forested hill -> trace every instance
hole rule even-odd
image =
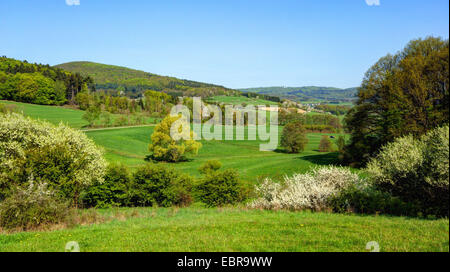
[[[222,86],[180,79],[172,77],[162,76],[146,72],[118,66],[102,64],[98,63],[81,61],[82,62],[70,62],[55,66],[68,71],[79,73],[86,76],[91,76],[95,82],[97,90],[116,90],[121,91],[126,95],[133,98],[137,97],[144,91],[149,89],[157,91],[163,91],[169,94],[177,96],[181,95],[186,96],[199,96],[206,97],[216,95],[223,95],[235,92],[234,90],[228,89]]]
[[[356,98],[357,88],[339,89],[340,88],[324,87],[309,86],[307,87],[268,87],[254,88],[240,89],[240,91],[247,92],[257,93],[262,94],[273,96],[277,96],[283,99],[289,99],[295,101],[313,101],[318,100],[323,101],[323,100],[331,102],[351,102],[357,99]]]
[[[28,63],[26,60],[22,61],[2,56],[0,59],[0,99],[12,100],[29,103],[49,105],[60,105],[73,100],[78,93],[88,89],[95,90],[92,78],[75,73],[69,72],[59,68],[53,67],[47,64]]]

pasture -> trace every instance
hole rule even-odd
[[[249,210],[238,208],[226,208],[208,209],[200,207],[184,208],[129,208],[98,210],[106,218],[104,223],[81,226],[48,232],[28,232],[0,235],[0,251],[9,251],[60,252],[65,250],[66,242],[77,241],[82,252],[112,252],[116,251],[139,252],[181,251],[196,252],[210,251],[239,252],[245,251],[304,252],[318,251],[333,252],[365,252],[367,242],[374,241],[378,243],[382,252],[396,252],[449,251],[449,228],[448,219],[436,220],[425,220],[400,217],[345,215],[340,214],[301,212]]]
[[[318,165],[338,164],[337,153],[321,153],[317,151],[321,136],[324,135],[333,135],[337,138],[338,134],[309,133],[308,136],[309,141],[305,151],[299,154],[287,154],[280,148],[274,151],[260,151],[259,148],[260,141],[239,141],[235,140],[229,141],[201,141],[203,146],[200,150],[198,155],[193,157],[190,161],[171,164],[173,167],[191,175],[198,176],[199,174],[197,170],[203,163],[209,160],[217,160],[221,161],[223,165],[223,169],[233,168],[238,170],[242,178],[253,181],[260,177],[267,177],[280,178],[286,174],[301,173],[305,172]],[[85,133],[98,144],[104,148],[106,152],[106,158],[110,161],[120,162],[133,167],[143,164],[145,157],[149,154],[148,150],[148,146],[150,142],[150,137],[153,132],[153,127],[138,127],[134,128],[128,128],[88,131]],[[279,135],[281,135],[281,126],[279,129]]]

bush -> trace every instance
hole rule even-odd
[[[323,167],[315,169],[311,172],[304,174],[296,174],[291,177],[285,177],[284,182],[280,183],[276,183],[269,179],[267,179],[260,185],[256,187],[256,191],[259,197],[248,206],[252,208],[273,209],[301,210],[305,209],[316,210],[322,210],[328,208],[328,199],[355,184],[359,181],[358,175],[352,173],[347,168],[332,167]]]
[[[211,171],[206,174],[199,183],[196,188],[197,193],[201,201],[209,207],[213,207],[222,206],[228,204],[234,204],[241,201],[246,197],[242,195],[243,189],[243,183],[239,179],[238,173],[234,170],[226,170],[222,172],[217,172]]]
[[[285,148],[288,153],[298,153],[304,150],[308,141],[306,135],[306,131],[300,121],[296,121],[288,124],[283,128],[281,139],[281,146]]]
[[[448,216],[449,212],[449,127],[445,126],[431,131],[427,134],[419,139],[409,136],[401,137],[381,148],[381,152],[373,159],[368,164],[367,169],[371,176],[371,180],[376,187],[397,197],[406,202],[413,203],[420,203],[423,214],[427,215]]]
[[[128,206],[129,204],[129,188],[131,184],[131,176],[127,167],[120,164],[112,164],[108,166],[104,180],[104,182],[96,182],[87,188],[82,197],[83,206],[90,207],[102,208]]]
[[[106,167],[106,162],[97,146],[82,132],[63,125],[55,126],[49,123],[24,117],[18,114],[13,113],[0,116],[0,198],[7,196],[11,188],[24,185],[30,179],[47,183],[49,188],[63,197],[70,199],[76,207],[81,192],[88,186],[96,181],[102,181]]]
[[[319,149],[318,147],[319,152],[332,152],[332,143],[327,135],[323,135],[319,144]]]
[[[58,199],[53,192],[47,189],[45,183],[36,184],[32,181],[30,181],[28,188],[17,187],[11,195],[2,202],[0,204],[0,227],[9,230],[27,230],[50,224],[57,224],[65,221],[69,214],[68,204]]]
[[[217,160],[209,160],[206,162],[198,169],[200,173],[205,174],[219,170],[222,166],[221,162]]]
[[[420,214],[420,209],[416,203],[406,203],[397,197],[393,197],[388,193],[377,190],[371,186],[365,186],[361,187],[357,186],[352,186],[329,199],[329,204],[335,212],[344,213],[352,212],[350,213],[373,214],[386,214],[400,216],[416,216]]]
[[[181,173],[165,166],[152,164],[148,164],[141,167],[134,173],[133,177],[131,197],[131,204],[138,206],[151,206],[156,205],[164,207],[168,207],[173,205],[182,206],[188,206],[192,201],[191,193],[193,184],[193,179],[189,176]]]

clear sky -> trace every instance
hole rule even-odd
[[[439,36],[449,39],[449,0],[439,0],[263,0],[154,0],[0,0],[0,55],[53,65],[66,62],[84,60],[124,66],[158,74],[218,84],[233,88],[272,86],[304,86],[308,85],[346,87],[358,86],[366,70],[381,57],[389,53],[394,53],[404,47],[409,40],[430,35]],[[375,3],[369,6],[366,1]]]

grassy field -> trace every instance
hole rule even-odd
[[[58,124],[62,122],[74,128],[81,128],[88,125],[88,122],[82,119],[84,111],[62,107],[52,106],[48,106],[31,104],[1,100],[0,104],[5,104],[14,105],[19,112],[23,112],[24,115],[29,116],[36,119],[46,120],[54,124]]]
[[[310,251],[342,251],[361,252],[366,251],[366,244],[371,241],[376,241],[380,246],[380,251],[449,251],[449,220],[423,220],[399,217],[346,215],[322,213],[246,210],[237,208],[223,209],[208,209],[196,207],[178,209],[148,208],[124,209],[117,210],[109,209],[100,212],[115,219],[99,224],[80,226],[70,229],[58,230],[50,232],[31,232],[0,235],[0,251],[40,251],[60,252],[65,250],[66,243],[70,241],[78,241],[81,251],[151,251],[224,251],[228,252],[239,251],[291,251],[295,252]]]
[[[317,151],[321,136],[325,134],[311,132],[308,136],[309,141],[305,152],[298,154],[287,154],[280,150],[272,152],[260,151],[259,148],[260,141],[201,141],[203,146],[200,150],[198,156],[193,157],[191,161],[178,163],[170,165],[191,175],[199,175],[197,170],[202,164],[208,160],[216,159],[221,161],[224,169],[231,168],[237,169],[243,178],[252,181],[259,177],[263,177],[267,176],[279,178],[287,174],[304,172],[317,165],[324,165],[332,163],[338,163],[337,158],[337,153],[320,153]],[[108,130],[89,131],[85,133],[99,145],[105,148],[106,154],[106,158],[110,161],[118,161],[130,166],[136,166],[145,163],[144,158],[149,154],[148,149],[148,145],[150,142],[150,136],[153,131],[153,127],[141,127],[137,128],[132,128]],[[326,134],[330,135],[339,136],[336,134]]]
[[[26,116],[37,119],[46,120],[54,124],[58,124],[62,122],[71,127],[80,129],[85,128],[88,124],[88,122],[82,118],[84,111],[76,109],[72,109],[67,107],[49,106],[24,103],[10,101],[0,100],[0,104],[14,105],[16,110],[23,113]],[[155,122],[155,118],[144,116],[143,123],[150,124]],[[111,114],[111,119],[113,123],[118,118],[122,116],[127,118],[127,115],[123,114]],[[96,125],[101,125],[99,120],[98,122],[97,120]]]

